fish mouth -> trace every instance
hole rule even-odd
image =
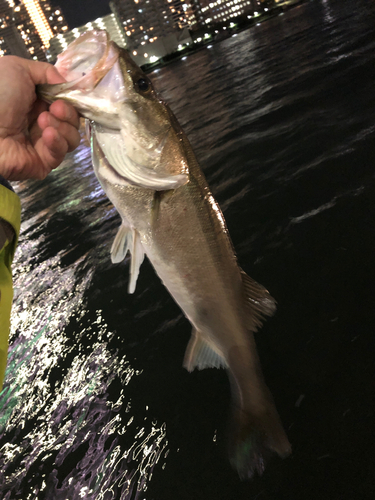
[[[80,88],[88,91],[92,90],[112,67],[118,59],[119,54],[114,44],[110,41],[108,33],[105,31],[94,30],[86,32],[81,35],[73,42],[69,46],[63,53],[58,56],[55,67],[64,78],[68,82],[74,83],[74,88]]]
[[[83,33],[73,42],[68,47],[65,51],[58,56],[55,66],[62,77],[66,80],[64,83],[56,85],[42,84],[37,86],[37,92],[40,98],[48,102],[52,102],[59,98],[64,98],[70,91],[77,90],[87,93],[93,91],[104,77],[111,69],[119,58],[119,51],[116,45],[110,41],[108,33],[103,30],[94,30]]]

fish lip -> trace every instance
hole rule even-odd
[[[72,80],[68,80],[64,77],[69,74],[74,66],[73,62],[64,69],[62,61],[59,67],[59,60],[64,61],[61,53],[58,57],[55,67],[66,81],[60,84],[55,85],[45,84],[36,85],[36,92],[38,97],[47,102],[51,103],[59,98],[66,99],[66,91],[78,90],[85,93],[93,91],[107,74],[111,70],[118,60],[120,55],[120,51],[114,42],[109,37],[108,33],[104,30],[85,31],[80,37],[75,40],[76,47],[83,43],[85,38],[94,38],[105,34],[105,41],[106,45],[103,53],[99,55],[92,68],[81,76]]]
[[[94,82],[89,89],[86,86],[86,90],[93,90],[118,59],[119,55],[119,51],[113,41],[111,41],[108,32],[104,30],[90,30],[83,33],[74,41],[70,44],[66,51],[58,55],[55,66],[64,78],[68,75],[73,72],[76,67],[79,67],[82,61],[86,60],[93,55],[89,52],[84,52],[84,56],[81,60],[73,61],[71,53],[79,52],[78,47],[88,40],[93,40],[98,47],[98,53],[93,66],[90,66],[89,70],[75,80],[80,81],[91,81],[88,77],[94,74]],[[103,52],[101,54],[100,47],[105,44]],[[108,58],[111,64],[107,66]],[[112,55],[110,58],[110,51],[112,48]]]

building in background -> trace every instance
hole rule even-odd
[[[191,38],[188,29],[188,18],[190,3],[183,0],[111,0],[110,7],[115,16],[119,21],[124,30],[126,38],[126,44],[137,64],[141,65],[154,62],[168,54],[178,50],[178,48],[191,43]]]
[[[266,11],[268,3],[273,3],[273,0],[199,0],[202,15],[203,15],[205,25],[213,25],[227,22],[228,21],[234,21],[237,17],[248,14],[257,15],[266,5]]]
[[[29,0],[25,0],[14,7],[13,12],[15,22],[30,56],[34,59],[45,61],[46,60],[45,51],[49,46],[49,40],[53,37],[53,33],[44,13],[38,1]]]
[[[60,33],[64,33],[68,31],[68,24],[62,11],[60,7],[56,7],[56,8],[52,6],[49,0],[39,0],[40,5],[43,10],[49,24],[51,28],[53,35],[55,36]]]
[[[26,58],[29,57],[29,53],[14,20],[13,7],[14,9],[14,2],[7,0],[0,0],[0,57],[4,55],[14,55]]]
[[[111,0],[110,5],[111,9],[120,21],[125,31],[127,43],[130,49],[136,49],[140,44],[152,43],[159,38],[167,36],[188,25],[182,7],[182,2],[179,0]]]
[[[205,20],[202,12],[202,8],[200,0],[189,0],[186,11],[187,18],[190,29],[193,30],[199,29],[200,27],[205,26]]]
[[[96,29],[99,30],[106,30],[109,34],[110,38],[121,47],[125,47],[126,45],[125,36],[121,25],[114,14],[111,14],[100,18],[67,32],[58,34],[57,36],[50,40],[50,47],[47,53],[47,57],[50,62],[54,62],[56,59],[58,54],[65,50],[67,46],[82,34],[87,31]]]
[[[49,48],[49,43],[54,34],[67,31],[68,27],[60,8],[53,8],[48,0],[0,0],[0,16],[1,20],[0,29],[0,55],[11,54],[46,61],[45,51]],[[4,12],[5,16],[1,13]]]
[[[167,0],[167,6],[169,10],[169,14],[173,22],[173,26],[178,28],[181,30],[185,28],[189,28],[189,25],[187,13],[190,7],[190,3],[188,1],[178,0]]]

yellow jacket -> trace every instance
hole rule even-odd
[[[6,368],[10,325],[10,317],[13,295],[13,290],[11,269],[11,265],[17,243],[20,227],[21,206],[18,196],[12,191],[6,187],[0,184],[0,391],[1,391]],[[15,233],[12,235],[11,227]]]

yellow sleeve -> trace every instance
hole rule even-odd
[[[10,325],[10,317],[13,295],[13,290],[11,269],[11,265],[17,243],[20,227],[21,206],[18,196],[13,192],[0,184],[0,218],[6,221],[13,227],[16,237],[10,242],[6,241],[4,245],[0,250],[0,391],[1,391],[6,368]]]

